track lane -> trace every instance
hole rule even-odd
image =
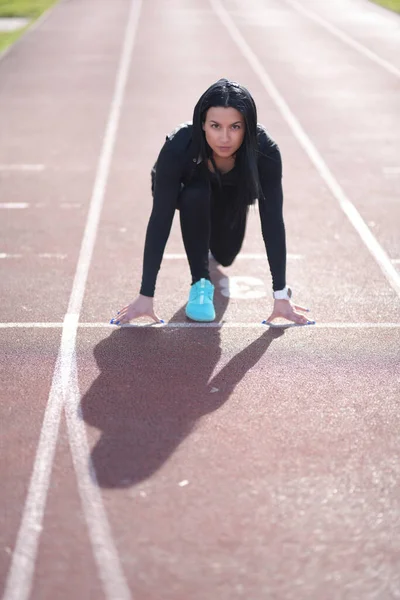
[[[30,207],[20,211],[0,210],[0,252],[21,253],[24,259],[5,266],[3,280],[8,293],[15,296],[24,307],[20,319],[45,320],[52,312],[61,320],[65,314],[68,295],[71,288],[95,173],[120,52],[120,32],[126,17],[126,3],[118,0],[111,5],[103,1],[101,12],[94,0],[86,0],[81,4],[61,2],[39,29],[30,33],[1,61],[0,116],[0,164],[6,165],[40,164],[43,171],[0,170],[1,199],[5,202],[26,202]],[[3,320],[13,320],[16,308],[8,302],[2,306]],[[65,260],[40,260],[37,255],[41,252],[66,254]],[[15,278],[15,268],[22,275]],[[71,210],[70,205],[79,205]]]
[[[88,216],[85,225],[83,238],[63,328],[62,335],[42,426],[32,474],[8,577],[5,583],[5,597],[9,600],[16,598],[21,599],[30,597],[40,534],[49,486],[58,434],[61,412],[64,401],[68,403],[70,391],[76,388],[75,355],[75,344],[76,330],[89,266],[104,194],[104,188],[107,182],[109,161],[111,157],[117,128],[120,108],[123,98],[126,77],[133,45],[138,17],[141,4],[132,2],[129,7],[129,17],[119,59],[116,79],[113,88],[112,101],[107,114],[106,128],[99,158],[93,191],[91,195]],[[130,599],[130,594],[122,574],[117,556],[113,556],[112,538],[106,549],[108,560],[105,571],[108,578],[103,580],[103,564],[97,564],[107,597],[110,596],[110,584],[121,598]],[[71,451],[75,461],[75,438],[71,434]],[[97,561],[102,554],[96,551],[95,556]],[[102,542],[106,541],[104,534]]]
[[[400,306],[377,266],[370,261],[370,255],[304,153],[277,109],[253,73],[246,70],[246,60],[232,42],[227,47],[228,55],[234,57],[235,69],[233,76],[239,80],[244,77],[251,90],[258,91],[257,99],[261,119],[279,142],[284,158],[285,214],[288,236],[289,252],[303,256],[301,261],[288,261],[288,279],[294,287],[298,301],[310,303],[317,319],[356,322],[381,320],[389,322],[398,320]],[[105,321],[123,303],[134,297],[139,288],[144,237],[151,204],[149,185],[149,172],[161,144],[159,130],[167,132],[189,115],[197,98],[191,91],[192,101],[181,108],[182,99],[178,107],[182,111],[173,124],[169,112],[143,114],[139,107],[140,99],[133,105],[128,101],[122,116],[122,131],[127,133],[125,140],[121,137],[117,146],[105,207],[84,305],[83,318],[89,320],[101,313]],[[165,21],[159,52],[151,56],[137,54],[133,66],[132,81],[141,87],[151,85],[149,92],[153,97],[160,82],[157,77],[160,65],[167,67],[172,58],[163,48],[174,48],[175,21]],[[164,318],[168,319],[186,293],[190,279],[186,261],[170,264],[164,260],[159,279],[156,301]],[[228,309],[227,317],[237,321],[263,319],[270,304],[268,266],[265,259],[251,262],[253,273],[264,282],[265,296],[244,308],[246,315],[236,312],[232,318]],[[262,252],[263,248],[257,214],[252,213],[243,252]],[[208,10],[196,12],[194,8],[192,14],[198,17],[198,35],[193,24],[191,32],[195,40],[205,25],[213,38],[218,35],[219,25]],[[184,253],[177,217],[165,252]],[[225,273],[236,277],[244,274],[244,263],[237,263]],[[315,288],[315,273],[318,273],[319,289],[317,299],[307,300],[307,291]],[[165,95],[170,96],[177,84],[171,76],[164,84]],[[186,56],[173,57],[179,74],[185,69]],[[225,64],[216,66],[214,79],[230,68],[230,60]],[[142,149],[143,162],[137,167],[133,166],[138,146]],[[161,9],[147,18],[162,20],[165,15]],[[205,63],[210,62],[213,54],[212,48],[204,56]],[[139,35],[139,47],[145,47],[143,30]],[[385,214],[385,228],[394,226]],[[153,122],[160,123],[153,137]],[[130,160],[134,171],[127,169]]]
[[[400,251],[397,232],[393,221],[387,214],[396,214],[400,180],[395,177],[385,177],[385,170],[399,153],[397,97],[398,81],[338,40],[327,35],[325,31],[300,15],[285,4],[272,3],[271,7],[279,20],[280,27],[284,27],[290,34],[299,51],[292,55],[292,47],[286,43],[273,19],[268,20],[268,11],[264,3],[257,3],[257,8],[243,12],[236,0],[225,3],[233,11],[234,21],[239,23],[239,29],[291,109],[325,161],[336,180],[353,203],[391,259],[396,260]],[[260,20],[266,26],[267,37],[259,25]]]
[[[395,68],[400,72],[400,24],[398,15],[392,11],[388,10],[372,1],[364,0],[340,0],[333,3],[327,3],[316,0],[307,0],[301,4],[295,0],[289,0],[289,4],[308,18],[318,23],[333,35],[338,35],[346,44],[346,38],[355,45],[359,44],[372,53]]]
[[[328,598],[334,598],[350,585],[356,595],[370,598],[389,581],[397,583],[395,565],[382,557],[395,556],[399,548],[392,533],[398,527],[397,438],[397,391],[398,337],[391,332],[324,332],[316,330],[295,330],[287,333],[222,330],[153,330],[118,330],[106,338],[88,330],[79,335],[83,416],[87,425],[93,460],[120,555],[136,566],[126,569],[131,588],[140,596],[156,599],[161,587],[166,598],[187,597],[208,598],[213,589],[219,598],[257,597],[264,593],[284,598],[320,598],[322,589],[329,583]],[[96,378],[83,367],[92,361],[92,346],[98,372]]]
[[[363,468],[364,452],[372,453],[373,427],[385,428],[387,410],[396,419],[395,400],[398,333],[388,329],[381,338],[370,332],[330,332],[328,336],[316,329],[297,330],[272,338],[273,332],[197,330],[117,330],[106,338],[80,330],[80,365],[92,360],[86,349],[95,346],[96,379],[88,372],[83,381],[82,409],[92,447],[92,458],[121,556],[134,557],[139,569],[127,571],[132,590],[155,599],[161,587],[165,596],[204,598],[217,592],[219,597],[250,597],[269,592],[284,598],[298,597],[319,598],[328,581],[332,598],[348,586],[371,598],[388,575],[395,581],[394,572],[381,562],[382,578],[369,577],[360,557],[381,502],[371,472],[393,473],[393,450],[377,451]],[[320,284],[317,313],[340,319],[378,320],[385,315],[398,316],[393,292],[330,196],[265,93],[260,93],[260,106],[283,144],[289,175],[285,178],[287,223],[292,252],[304,254],[305,260],[289,264],[290,276],[300,294],[314,288],[316,272]],[[119,305],[121,291],[133,289],[140,276],[142,246],[147,215],[141,206],[150,200],[148,173],[155,154],[147,151],[154,131],[141,112],[124,111],[122,131],[137,133],[116,147],[116,165],[134,155],[138,140],[144,151],[144,170],[135,171],[134,188],[129,186],[129,173],[113,171],[85,301],[85,316],[88,320]],[[189,270],[179,261],[167,261],[160,275],[157,299],[163,317],[182,322]],[[216,291],[218,318],[242,322],[264,312],[268,297],[248,301],[231,299],[229,303]],[[171,48],[178,17],[196,15],[199,30],[206,25],[212,38],[221,37],[220,28],[209,12],[175,8],[174,20],[163,28],[163,48]],[[170,53],[162,51],[152,65],[145,55],[133,63],[132,82],[145,72],[147,81],[157,82],[158,64],[169,63]],[[225,272],[233,277],[248,274],[260,276],[268,292],[268,277],[264,261],[238,262]],[[391,542],[389,519],[380,525],[379,541],[366,562],[379,568],[373,557],[397,551]],[[252,216],[244,251],[262,251],[257,215]],[[238,79],[244,64],[236,49],[222,38],[230,59],[236,64],[231,76]],[[329,560],[329,569],[317,574],[312,557],[303,549],[310,543],[320,560]],[[183,253],[176,221],[167,250],[171,253]],[[392,488],[385,497],[390,515],[397,515],[396,491]],[[374,399],[378,425],[360,398]],[[175,82],[171,73],[163,88],[167,96],[173,93]],[[260,91],[255,77],[246,71],[246,84]],[[186,68],[182,54],[176,60],[177,74]],[[363,581],[353,581],[352,574],[357,568],[363,572]],[[346,511],[350,507],[342,523],[333,516],[337,511]],[[330,546],[337,550],[337,559],[327,557]],[[305,537],[298,531],[299,523],[307,524]],[[162,5],[155,12],[160,22],[164,17]],[[342,573],[333,584],[329,572]],[[215,282],[225,273],[214,268]],[[145,29],[138,36],[144,47]],[[197,42],[196,28],[192,25],[191,34]],[[132,530],[125,531],[125,522],[132,523]],[[259,430],[255,433],[254,422],[259,420]],[[319,431],[316,445],[310,442]],[[361,431],[358,419],[366,422]],[[370,514],[368,527],[363,517]],[[174,127],[166,123],[164,132]]]
[[[2,491],[1,534],[2,558],[0,562],[0,580],[3,586],[9,569],[16,536],[22,515],[35,455],[49,389],[51,384],[51,374],[55,364],[59,339],[59,331],[37,330],[28,332],[3,329],[0,333],[0,343],[5,360],[0,376],[2,401],[0,405],[0,420],[3,425],[0,438]]]

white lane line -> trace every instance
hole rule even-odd
[[[236,258],[236,260],[247,260],[251,259],[266,260],[267,258],[266,253],[245,253],[239,254]],[[40,258],[48,258],[65,259],[67,256],[67,254],[55,253],[40,253],[36,255]],[[182,253],[183,254],[175,253],[177,254],[170,253],[164,254],[164,259],[171,260],[180,260],[187,259],[186,254]],[[14,254],[0,253],[0,258],[20,258],[24,256],[21,254]],[[304,258],[304,256],[299,254],[287,254],[287,258],[291,260],[299,260]]]
[[[43,517],[46,499],[46,494],[42,492],[48,489],[51,470],[49,466],[52,461],[57,440],[62,407],[62,403],[57,400],[62,394],[62,383],[59,375],[61,371],[62,351],[64,344],[64,336],[63,336],[57,358],[55,371],[58,376],[53,378],[36,454],[36,457],[41,457],[40,462],[36,460],[25,505],[15,548],[12,557],[11,566],[4,594],[3,600],[26,600],[30,597],[31,584],[33,575],[38,539],[41,533]]]
[[[101,496],[94,467],[91,459],[85,426],[80,406],[81,396],[78,384],[78,373],[76,359],[76,352],[74,347],[72,359],[71,372],[68,386],[65,391],[65,411],[69,438],[73,462],[78,484],[78,488],[93,550],[99,570],[99,574],[107,600],[117,599],[126,600],[131,597],[125,580],[122,574],[117,551],[115,547],[110,526]],[[119,573],[119,577],[115,577],[116,573]]]
[[[393,75],[400,77],[400,69],[399,69],[389,62],[385,60],[362,44],[354,39],[337,27],[327,21],[315,12],[305,8],[301,4],[295,0],[283,0],[296,11],[302,14],[318,24],[342,41],[353,48],[366,57]]]
[[[83,204],[79,203],[62,203],[59,205],[61,209],[67,209],[67,210],[75,208],[81,208]]]
[[[346,195],[333,175],[319,152],[295,116],[267,73],[264,67],[244,38],[228,13],[219,0],[209,0],[212,7],[247,60],[267,92],[275,103],[281,114],[331,192],[377,263],[397,295],[400,296],[400,275],[394,267],[389,257],[374,236],[356,208]]]
[[[45,165],[41,164],[0,164],[0,171],[26,171],[39,172],[44,170],[45,169]]]
[[[38,545],[57,439],[62,406],[66,400],[70,400],[68,389],[77,389],[75,362],[75,347],[78,324],[87,278],[92,256],[110,168],[138,22],[142,0],[131,0],[130,14],[127,24],[114,91],[100,155],[83,238],[68,307],[63,324],[61,343],[53,376],[51,390],[46,408],[27,498],[6,585],[4,600],[28,600],[31,590]],[[100,576],[105,587],[104,591],[108,600],[130,600],[131,594],[120,564],[118,554],[111,536],[105,510],[97,522],[96,534],[92,530],[93,520],[87,522],[90,537]],[[69,424],[71,450],[74,462],[84,461],[88,464],[87,440],[82,444],[82,436],[87,434],[81,431],[79,439],[73,435],[74,430]],[[98,488],[93,488],[90,494],[85,494],[86,489],[82,481],[78,483],[86,516],[95,493],[97,505],[101,505],[102,501]],[[118,596],[114,595],[113,590],[118,590]],[[75,413],[74,419],[80,419]],[[70,414],[68,406],[65,411]]]
[[[0,203],[0,209],[25,209],[29,207],[29,203],[15,202],[7,202],[5,203]]]
[[[67,254],[57,253],[39,253],[38,256],[39,258],[52,259],[57,259],[62,260],[66,258],[67,258]]]
[[[0,325],[0,329],[9,328],[63,328],[63,322],[25,322],[27,323],[21,322],[2,322]]]
[[[392,263],[395,264],[400,264],[400,259],[392,259]]]
[[[395,176],[400,175],[400,166],[396,167],[383,167],[383,171],[384,175],[392,176],[393,175]]]
[[[122,327],[123,329],[128,328],[203,328],[226,328],[230,329],[241,328],[265,328],[265,325],[261,322],[218,322],[206,323],[172,322],[161,324],[156,323],[148,324],[131,323]],[[312,327],[332,329],[333,328],[362,328],[400,328],[400,323],[394,322],[362,322],[358,323],[354,322],[318,322]],[[16,328],[25,329],[42,329],[63,328],[65,323],[59,322],[4,322],[0,324],[0,329],[12,329]],[[120,328],[107,322],[82,322],[77,325],[80,329],[118,329]],[[289,323],[287,325],[294,326]]]
[[[235,260],[261,259],[266,259],[267,257],[265,252],[263,253],[241,253],[237,255]],[[163,258],[169,260],[177,260],[186,259],[187,257],[185,253],[166,253]],[[304,256],[299,254],[294,254],[288,253],[287,258],[291,260],[299,260],[304,258]]]
[[[122,326],[121,329],[143,327],[160,328],[164,327],[175,328],[204,328],[252,329],[256,328],[257,329],[269,327],[276,328],[303,327],[305,326],[292,323],[279,323],[263,324],[262,322],[254,323],[232,323],[228,322],[196,323],[178,323],[171,322],[164,324],[145,325],[131,324]],[[395,328],[400,327],[400,323],[336,323],[317,323],[311,327],[335,329],[336,328]]]
[[[38,258],[51,259],[63,260],[67,258],[67,254],[55,253],[40,253],[38,254],[33,256],[37,256]],[[20,254],[0,253],[0,259],[10,259],[23,258],[23,256],[24,255]],[[31,254],[29,258],[33,258]]]
[[[47,208],[48,204],[40,202],[33,205],[29,203],[17,202],[6,202],[4,203],[0,203],[0,209],[26,209],[32,206],[37,209]],[[68,210],[72,209],[81,208],[82,204],[80,203],[61,203],[58,207],[63,210]],[[50,208],[57,208],[57,206],[53,204]]]

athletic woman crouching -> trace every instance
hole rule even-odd
[[[271,272],[274,302],[273,311],[266,321],[281,317],[299,324],[314,324],[299,312],[309,310],[291,303],[291,290],[286,285],[286,245],[283,215],[282,166],[279,148],[269,136],[264,127],[257,123],[257,113],[254,101],[248,90],[236,82],[221,78],[202,95],[194,109],[193,122],[181,125],[167,137],[152,172],[153,209],[149,220],[145,242],[142,281],[139,296],[130,304],[121,309],[111,322],[120,325],[142,316],[149,316],[157,322],[161,321],[154,309],[153,301],[157,276],[174,217],[175,209],[179,209],[182,235],[192,277],[192,283],[186,308],[187,317],[195,321],[206,322],[215,320],[213,300],[214,289],[209,272],[209,252],[221,266],[230,266],[241,249],[245,233],[248,209],[258,199],[262,233]]]

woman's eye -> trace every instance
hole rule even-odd
[[[238,130],[242,127],[239,125],[234,125],[231,127],[235,130]]]
[[[218,125],[214,123],[210,125],[212,126],[210,127],[214,128],[218,128]]]

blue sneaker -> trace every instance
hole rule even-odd
[[[186,316],[195,321],[199,321],[203,322],[212,321],[215,319],[215,311],[213,303],[214,287],[210,281],[204,278],[203,278],[191,286],[189,300],[186,306]]]

